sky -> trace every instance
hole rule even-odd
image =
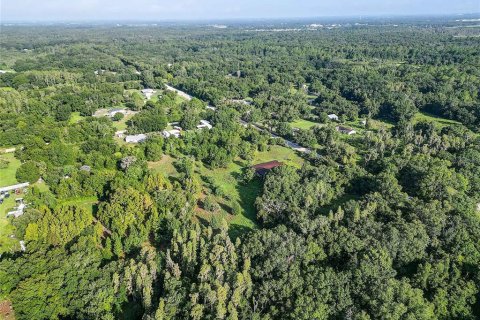
[[[480,0],[0,0],[0,22],[23,21],[70,21],[93,20],[146,20],[150,21],[173,20],[197,20],[255,18],[291,18],[337,16],[425,15],[434,15],[472,13],[480,13]]]

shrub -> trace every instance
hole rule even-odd
[[[40,177],[40,172],[38,166],[32,161],[28,161],[20,166],[17,170],[16,175],[16,179],[20,182],[28,182],[33,183],[37,181]]]
[[[112,119],[114,121],[119,121],[123,119],[124,118],[124,114],[120,112],[119,112],[115,113],[115,114]]]

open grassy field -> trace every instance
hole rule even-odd
[[[8,153],[6,154],[0,154],[0,158],[9,162],[9,163],[7,167],[8,168],[0,169],[0,187],[12,185],[17,183],[17,181],[15,177],[16,171],[21,164],[19,160],[15,158],[13,153]]]
[[[9,219],[5,215],[15,207],[15,199],[16,197],[13,193],[8,199],[7,197],[1,205],[0,203],[0,253],[9,252],[13,252],[19,250],[20,248],[18,239],[10,237],[14,232],[14,227],[10,223]]]
[[[221,190],[216,192],[215,200],[221,205],[221,213],[212,214],[199,207],[196,209],[197,215],[200,219],[209,221],[217,216],[223,216],[230,222],[230,233],[232,237],[236,237],[246,231],[257,227],[255,201],[261,190],[263,182],[259,179],[255,179],[249,183],[245,184],[241,182],[241,176],[243,168],[247,167],[249,164],[238,159],[225,168],[211,169],[206,167],[201,163],[197,161],[197,172],[202,178],[204,191],[203,196],[207,194],[213,194],[213,189]],[[275,160],[300,168],[303,163],[303,159],[298,156],[294,151],[289,148],[278,146],[271,146],[269,151],[261,152],[257,152],[253,161],[254,164]],[[168,176],[177,176],[178,173],[174,165],[176,159],[169,156],[164,156],[159,162],[151,162],[147,165],[152,171],[161,172]],[[232,206],[235,202],[239,203],[243,210],[242,214],[238,215],[232,215]]]
[[[176,159],[168,155],[164,155],[160,161],[154,162],[149,162],[148,164],[148,168],[152,170],[154,172],[160,172],[166,175],[167,176],[177,176],[178,172],[175,167],[173,163],[177,160]]]
[[[291,124],[292,128],[296,128],[300,129],[307,130],[315,126],[316,125],[321,125],[318,123],[307,120],[301,119],[290,123],[290,126]]]
[[[85,118],[79,114],[81,113],[79,112],[73,112],[70,117],[69,122],[69,124],[73,124],[77,123],[83,119]]]
[[[113,125],[117,131],[127,130],[127,124],[128,120],[130,120],[133,116],[133,114],[131,114],[124,116],[121,120],[117,121],[113,121]]]
[[[13,193],[9,198],[5,198],[3,203],[0,206],[0,253],[5,252],[11,252],[19,249],[19,244],[18,239],[10,237],[14,232],[14,227],[10,223],[9,219],[5,215],[15,207],[15,200],[17,197]],[[20,161],[14,157],[14,153],[9,153],[5,154],[1,154],[0,158],[9,161],[8,167],[0,170],[0,187],[12,185],[18,183],[15,177],[16,171],[20,165]]]
[[[457,121],[443,118],[424,112],[420,112],[418,113],[417,113],[414,119],[414,122],[426,121],[434,123],[436,127],[441,128],[448,126],[455,125],[461,125],[461,123]]]
[[[59,205],[64,205],[81,207],[92,213],[93,213],[95,209],[98,202],[98,198],[93,196],[94,197],[83,197],[71,199],[69,199],[59,202]]]

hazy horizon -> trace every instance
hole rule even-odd
[[[134,2],[123,0],[80,0],[73,3],[60,0],[46,0],[42,1],[26,0],[0,0],[0,19],[2,23],[9,22],[51,22],[86,21],[183,21],[264,19],[299,19],[336,17],[341,18],[366,16],[364,17],[427,16],[470,14],[476,14],[480,12],[480,0],[461,0],[453,2],[446,0],[426,0],[421,2],[410,0],[385,1],[377,0],[369,0],[361,2],[350,0],[328,0],[321,3],[311,0],[288,1],[284,0],[277,1],[269,0],[260,1],[248,0],[241,1],[225,0],[206,0],[202,1],[186,0],[167,1],[163,0],[138,0]]]

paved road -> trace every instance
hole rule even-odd
[[[257,130],[262,131],[269,132],[272,138],[280,138],[284,140],[285,144],[285,145],[294,150],[303,153],[309,154],[313,151],[311,149],[303,147],[296,143],[278,136],[267,130],[252,124],[250,124],[251,126]],[[194,98],[192,96],[184,92],[169,85],[165,85],[167,90],[176,92],[178,95],[184,98],[189,101]],[[249,124],[243,120],[239,120],[240,124],[244,126],[248,126]],[[207,106],[208,109],[216,110],[215,108],[211,106]]]
[[[181,97],[189,101],[193,99],[194,98],[190,95],[169,85],[165,85],[167,90],[175,92]]]
[[[167,90],[175,92],[181,97],[189,101],[193,99],[193,96],[190,95],[185,92],[184,92],[169,85],[165,84]],[[215,111],[217,109],[214,107],[209,105],[205,108]]]

